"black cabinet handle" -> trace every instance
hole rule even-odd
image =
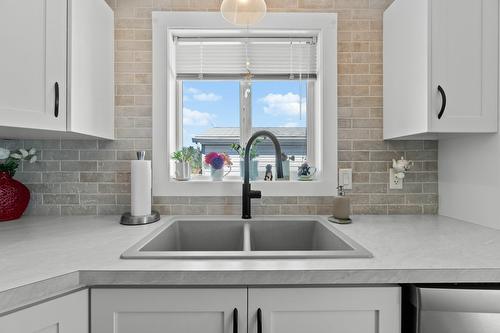
[[[438,86],[438,90],[440,93],[442,97],[442,105],[439,113],[438,114],[438,119],[441,119],[444,113],[446,106],[447,101],[446,98],[446,94],[443,88],[439,85]]]
[[[257,333],[262,333],[262,311],[259,307],[258,309],[257,312]]]
[[[238,333],[238,311],[236,307],[233,311],[233,333]]]
[[[59,114],[59,86],[58,82],[55,82],[54,89],[55,87],[55,97],[54,112],[54,116],[57,118]]]

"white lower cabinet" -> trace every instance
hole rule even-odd
[[[248,294],[249,332],[282,333],[330,333],[334,332],[349,333],[400,333],[400,305],[401,293],[399,287],[332,287],[330,288],[250,288]]]
[[[91,333],[208,333],[214,333],[247,332],[247,288],[207,289],[118,289],[91,289]],[[236,317],[237,325],[233,324]]]
[[[0,332],[5,333],[89,333],[89,324],[88,317],[89,315],[88,290],[84,290],[49,301],[0,317]]]
[[[91,294],[91,333],[213,333],[247,332],[247,319],[249,333],[329,333],[333,332],[352,333],[400,333],[400,305],[401,295],[399,287],[327,287],[325,288],[280,288],[192,289],[92,289]],[[237,317],[237,325],[233,322]]]

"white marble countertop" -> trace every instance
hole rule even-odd
[[[366,284],[472,282],[500,282],[500,231],[448,218],[436,216],[354,216],[354,224],[334,226],[372,252],[374,257],[365,259],[246,259],[230,260],[210,259],[204,260],[120,259],[120,254],[153,230],[162,226],[168,217],[155,224],[130,227],[119,225],[117,216],[92,217],[81,216],[77,217],[27,217],[20,220],[0,224],[0,313],[39,300],[86,286],[97,285],[289,285]]]

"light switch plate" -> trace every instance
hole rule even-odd
[[[344,189],[352,189],[352,169],[339,169],[339,179],[338,184],[339,186],[343,186]]]

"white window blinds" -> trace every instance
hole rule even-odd
[[[175,71],[178,79],[237,79],[244,78],[250,70],[253,79],[315,79],[317,75],[317,52],[316,41],[315,37],[305,38],[288,38],[282,37],[270,38],[266,37],[250,38],[215,38],[177,37],[175,44]]]

